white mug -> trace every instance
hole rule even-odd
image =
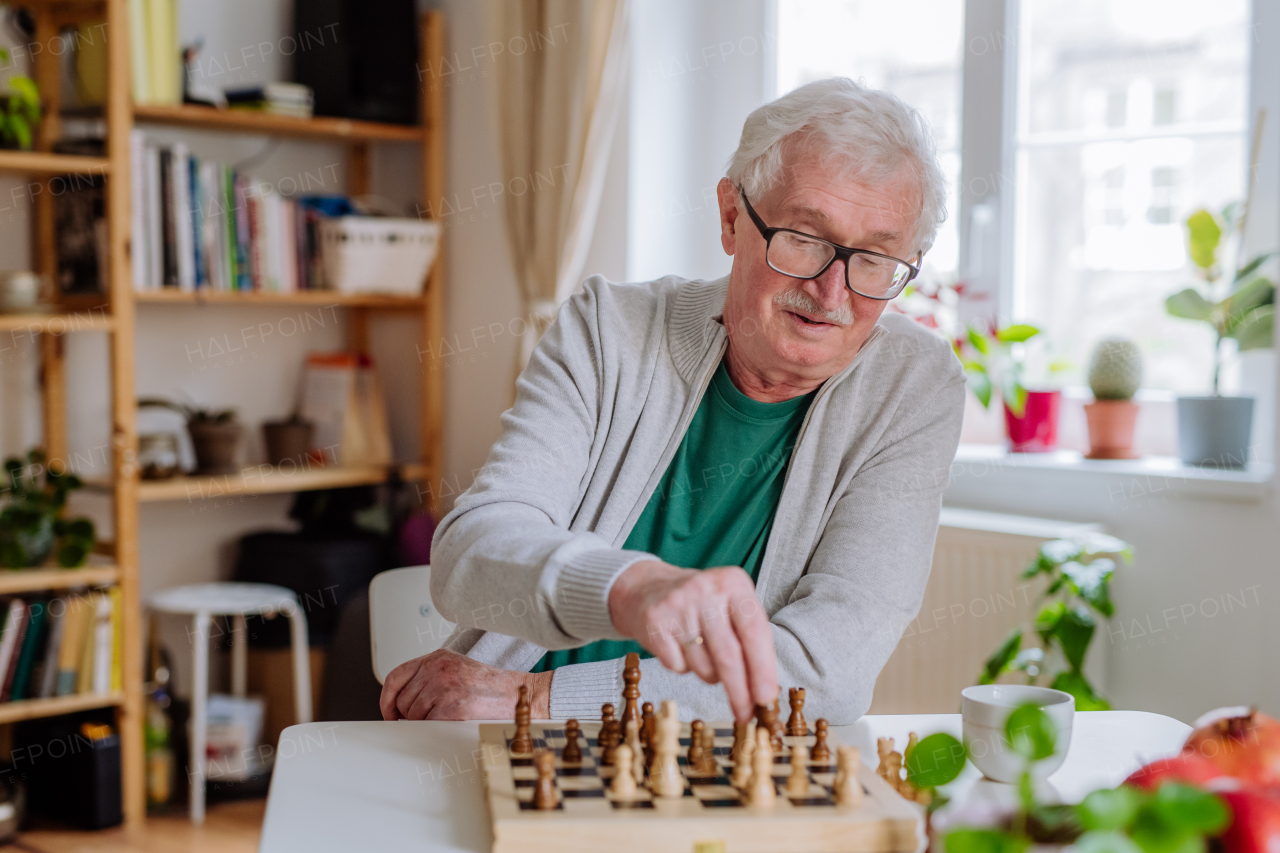
[[[1070,743],[1075,706],[1072,694],[1054,689],[1027,685],[992,684],[969,687],[962,691],[962,720],[963,736],[971,761],[988,778],[998,782],[1016,783],[1026,767],[1026,759],[1012,751],[1005,735],[1007,718],[1019,706],[1029,704],[1039,705],[1057,727],[1056,748],[1051,756],[1034,764],[1032,770],[1033,778],[1044,779],[1062,766]]]

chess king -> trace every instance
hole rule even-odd
[[[806,711],[835,725],[852,722],[867,710],[877,675],[920,605],[930,567],[942,493],[960,433],[965,389],[962,371],[947,342],[886,306],[915,276],[944,216],[946,186],[927,127],[919,114],[894,96],[844,79],[826,79],[801,87],[750,114],[718,190],[721,246],[733,258],[728,276],[715,281],[661,280],[621,285],[593,276],[565,303],[532,354],[487,463],[438,528],[432,547],[431,595],[441,613],[459,626],[442,649],[399,666],[386,679],[380,702],[386,719],[509,719],[520,686],[527,686],[533,719],[595,718],[604,702],[618,702],[625,653],[640,652],[646,695],[675,700],[684,719],[744,719],[778,698],[779,683],[806,686]]]

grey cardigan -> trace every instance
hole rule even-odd
[[[497,667],[529,671],[548,649],[572,648],[600,638],[620,639],[610,620],[607,598],[613,580],[631,564],[653,555],[620,549],[671,460],[728,343],[721,315],[728,279],[706,282],[666,278],[643,284],[615,284],[595,276],[564,304],[518,380],[515,405],[502,415],[503,432],[474,482],[439,526],[433,542],[431,594],[440,612],[459,626],[444,647]],[[930,568],[941,502],[960,433],[965,390],[962,369],[947,343],[902,315],[885,314],[851,365],[824,383],[805,418],[791,459],[757,582],[757,593],[772,623],[781,685],[806,687],[808,715],[844,725],[866,713],[878,674],[921,603]],[[610,661],[561,667],[551,680],[551,718],[598,718],[602,702],[620,700],[621,662]],[[647,700],[675,699],[683,718],[731,719],[723,688],[669,671],[653,658],[642,663],[642,691]]]

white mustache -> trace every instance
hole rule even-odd
[[[778,293],[773,297],[773,302],[777,307],[799,311],[838,326],[847,326],[853,324],[855,320],[852,310],[846,306],[830,311],[824,309],[811,297],[801,290],[793,288]]]

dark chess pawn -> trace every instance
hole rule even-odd
[[[649,702],[644,702],[642,708],[642,715],[639,733],[644,752],[644,760],[647,768],[652,764],[655,753],[653,740],[656,730],[656,717],[653,704]]]
[[[567,764],[572,763],[580,763],[584,757],[578,741],[581,733],[579,722],[575,719],[569,719],[565,726],[565,735],[566,743],[561,752],[562,762]]]
[[[521,685],[519,689],[514,721],[516,726],[516,732],[510,744],[510,749],[513,754],[522,755],[530,753],[533,747],[530,731],[530,722],[531,710],[528,698],[528,686]]]
[[[831,754],[827,741],[829,724],[825,718],[820,718],[815,722],[816,734],[815,742],[810,752],[810,760],[816,763],[829,763]]]
[[[704,755],[704,734],[706,727],[702,720],[693,720],[690,726],[690,743],[686,755],[688,766],[695,769],[702,763]]]
[[[756,713],[757,719],[757,727],[762,728],[770,734],[770,745],[775,754],[781,754],[782,746],[782,726],[778,719],[778,710],[776,699],[772,705],[757,705]]]
[[[555,810],[558,804],[558,798],[555,782],[555,757],[552,751],[540,751],[534,754],[534,764],[537,774],[533,798],[534,807],[539,810]]]
[[[806,722],[803,713],[803,709],[805,702],[805,688],[790,688],[788,693],[790,708],[790,714],[786,726],[786,735],[791,736],[804,736],[808,734]]]
[[[617,722],[614,716],[615,706],[611,703],[605,703],[602,707],[602,724],[597,738],[597,742],[601,750],[600,764],[607,766],[612,766],[614,762],[614,754],[620,739],[615,729]]]
[[[701,760],[696,763],[690,762],[692,772],[704,776],[719,776],[719,765],[715,759],[714,748],[714,742],[715,736],[713,728],[704,726],[701,736],[702,752]],[[692,751],[692,741],[697,738],[691,735],[691,753]]]

